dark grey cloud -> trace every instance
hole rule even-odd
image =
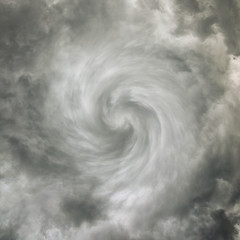
[[[229,50],[229,52],[235,55],[239,56],[240,52],[240,40],[239,42],[240,34],[240,28],[238,22],[239,24],[240,18],[240,10],[239,1],[234,0],[228,1],[223,1],[219,0],[217,1],[216,2],[216,14],[218,18],[219,24],[224,33]]]
[[[202,229],[202,235],[204,239],[226,239],[233,240],[237,233],[237,232],[234,226],[234,223],[229,220],[224,211],[225,210],[220,209],[212,213],[211,216],[213,220],[213,224],[212,224],[206,228],[208,229]]]
[[[184,10],[189,11],[193,13],[197,13],[201,11],[199,3],[197,0],[189,1],[191,0],[184,0],[182,1],[177,1],[177,4],[179,4],[181,8],[186,9]]]
[[[92,223],[92,222],[100,219],[103,217],[102,214],[104,207],[103,203],[100,200],[94,199],[90,196],[85,196],[84,199],[65,199],[62,204],[62,209],[69,219],[71,221],[77,226],[79,226],[84,222]]]
[[[17,69],[22,70],[27,69],[25,70],[31,69],[35,60],[36,55],[41,48],[48,41],[46,41],[51,35],[51,26],[48,27],[46,24],[46,19],[44,19],[44,15],[46,15],[47,8],[43,1],[40,1],[32,3],[29,1],[21,1],[15,2],[0,2],[0,13],[1,17],[0,22],[1,39],[0,42],[1,60],[1,64],[2,68],[6,68],[10,70],[15,70]]]
[[[16,240],[17,238],[15,233],[13,229],[0,229],[0,239],[3,240]]]
[[[220,28],[220,32],[224,35],[225,41],[228,48],[229,53],[238,56],[239,54],[239,33],[240,31],[238,21],[239,23],[239,13],[240,11],[239,2],[234,0],[224,1],[219,0],[217,1],[176,1],[178,7],[176,10],[179,14],[179,25],[176,30],[177,34],[182,34],[187,31],[191,31],[196,33],[200,38],[205,39],[217,32],[216,27]],[[193,21],[188,21],[187,18],[193,17]],[[181,14],[181,10],[185,12],[185,15]]]

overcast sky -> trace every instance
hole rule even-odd
[[[240,240],[240,234],[240,38],[240,0],[35,0],[0,0],[0,240]]]

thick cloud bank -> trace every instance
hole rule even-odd
[[[0,5],[0,99],[0,240],[240,240],[240,40],[240,4],[238,0],[80,0],[1,0]]]

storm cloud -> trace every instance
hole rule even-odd
[[[10,0],[0,2],[0,213],[0,240],[176,240],[240,240],[240,109],[240,4],[238,0],[173,0],[169,1],[157,0],[37,0]]]

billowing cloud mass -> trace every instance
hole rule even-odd
[[[240,41],[240,2],[236,0],[76,0],[0,0],[0,7],[0,158],[0,240],[240,240]]]

